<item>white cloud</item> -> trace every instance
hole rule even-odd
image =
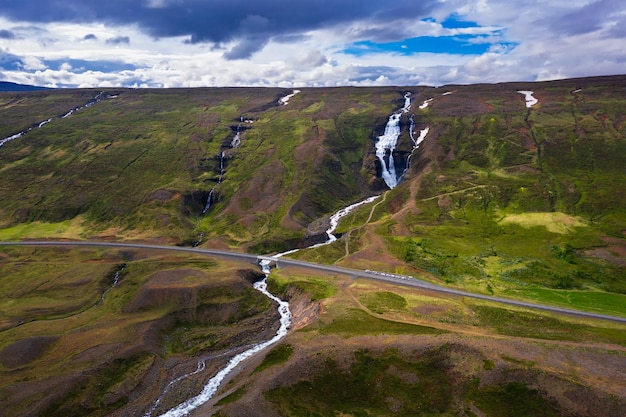
[[[34,56],[25,56],[21,59],[23,64],[21,67],[25,70],[30,71],[37,70],[41,70],[46,68],[46,65],[38,58]]]
[[[536,80],[593,75],[623,73],[626,54],[624,47],[626,7],[616,0],[557,0],[548,2],[536,0],[520,0],[513,5],[505,0],[485,1],[445,0],[431,14],[436,21],[400,16],[394,21],[357,19],[348,24],[329,24],[313,29],[277,37],[258,37],[258,33],[271,29],[272,22],[266,16],[250,15],[232,25],[242,37],[221,43],[190,43],[187,36],[156,38],[137,25],[111,26],[104,23],[42,23],[37,25],[0,18],[0,26],[16,36],[0,38],[0,49],[22,61],[19,67],[0,61],[3,79],[23,83],[54,86],[152,86],[177,87],[248,85],[293,87],[310,86],[404,84],[431,84]],[[357,41],[400,42],[412,37],[469,35],[480,36],[472,41],[491,44],[488,51],[478,56],[447,53],[381,53],[356,56],[343,53],[347,45]],[[590,5],[597,6],[589,16],[590,22],[587,29],[576,32],[576,26],[563,21],[563,16],[579,17],[583,11],[592,10]],[[446,28],[440,23],[452,15],[461,21],[477,22],[477,27]],[[156,9],[176,6],[177,0],[143,0],[146,7]],[[97,66],[97,62],[120,63],[119,67],[112,70]]]

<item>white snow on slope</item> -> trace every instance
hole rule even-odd
[[[292,93],[279,99],[278,102],[279,104],[283,105],[287,105],[290,99],[297,94],[301,92],[301,90],[294,89]]]
[[[533,96],[534,92],[532,91],[523,91],[518,91],[518,93],[526,95],[525,96],[526,106],[528,108],[534,107],[533,106],[538,103],[538,100]]]
[[[423,109],[427,108],[430,102],[433,101],[433,98],[430,98],[426,100],[419,106],[419,109]]]

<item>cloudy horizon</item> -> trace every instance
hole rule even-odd
[[[521,0],[513,4],[503,0],[397,0],[393,2],[375,0],[260,0],[253,2],[246,0],[111,0],[104,1],[86,0],[4,0],[0,8],[0,81],[55,87],[189,87],[212,86],[276,86],[281,87],[466,84],[484,82],[531,81],[626,73],[626,7],[621,0],[557,0],[553,1]]]

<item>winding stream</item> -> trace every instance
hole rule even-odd
[[[99,92],[94,98],[90,100],[85,104],[81,106],[76,107],[70,110],[62,116],[49,118],[43,121],[36,123],[29,127],[17,133],[0,140],[0,147],[1,147],[8,142],[19,138],[36,129],[41,128],[56,119],[64,119],[70,116],[77,111],[87,108],[101,101],[106,98],[114,98],[118,96],[105,96],[105,92]]]
[[[220,354],[204,356],[198,360],[197,365],[195,370],[182,375],[170,381],[161,394],[157,399],[150,409],[144,414],[144,417],[150,417],[159,405],[165,396],[174,385],[181,381],[199,373],[205,370],[207,361],[225,356],[231,354],[236,349],[232,349],[227,351]]]
[[[315,248],[326,245],[332,243],[338,239],[334,234],[334,232],[338,226],[341,219],[347,215],[353,210],[363,205],[371,203],[379,197],[379,194],[368,198],[362,201],[355,203],[340,210],[330,217],[330,225],[326,232],[328,239],[327,241],[310,246],[310,248]],[[294,251],[290,251],[290,253]]]
[[[286,336],[291,326],[291,314],[288,302],[284,301],[267,291],[267,279],[271,271],[271,260],[261,260],[260,265],[265,277],[253,285],[255,289],[261,292],[273,301],[277,303],[280,316],[280,326],[274,337],[267,341],[255,345],[231,358],[227,365],[208,381],[200,393],[166,412],[160,417],[179,417],[187,415],[214,397],[224,379],[243,361],[255,355]],[[390,116],[384,135],[378,138],[382,145],[377,145],[377,156],[379,147],[383,153],[390,149],[389,162],[390,169],[386,168],[383,158],[379,157],[387,174],[388,184],[392,189],[399,180],[396,176],[392,153],[400,133],[399,121],[402,114],[408,112],[411,104],[410,93],[406,93],[404,107]],[[334,234],[341,219],[360,206],[371,203],[380,196],[376,195],[348,206],[338,211],[330,217],[329,228],[325,231],[328,240],[308,247],[315,248],[335,242],[338,238]],[[170,381],[162,393],[144,417],[150,417],[165,395],[173,385],[182,380],[203,371],[206,365],[203,358],[198,363],[196,370],[187,374],[180,376]],[[414,122],[412,117],[410,134],[415,150],[424,139],[428,132],[428,128],[422,130],[419,137],[415,139],[413,135]],[[278,101],[285,106],[291,97],[300,91],[294,90],[293,94],[283,97]],[[296,252],[301,249],[295,249],[274,255],[271,258],[277,258]],[[231,147],[238,146],[239,133],[240,129],[238,127],[236,136],[231,143]],[[215,186],[210,192],[204,212],[210,208],[212,194]],[[226,154],[222,153],[221,160],[219,184],[223,175],[223,160]]]
[[[280,316],[280,326],[275,336],[270,340],[257,344],[233,357],[215,376],[208,381],[201,393],[164,413],[160,417],[178,417],[186,415],[209,400],[213,397],[228,374],[234,370],[241,362],[255,355],[286,336],[291,326],[291,314],[288,302],[284,301],[267,291],[267,279],[271,271],[269,260],[262,260],[260,265],[265,275],[264,279],[253,284],[254,288],[262,293],[272,300],[277,303]],[[331,216],[329,228],[325,231],[328,236],[327,241],[308,247],[313,248],[329,244],[337,240],[337,237],[333,234],[342,218],[358,207],[372,202],[380,196],[372,196],[362,201],[355,203],[340,210]],[[144,417],[150,417],[163,398],[173,385],[182,380],[201,372],[205,369],[205,358],[198,360],[197,370],[178,377],[169,382],[164,390]],[[296,252],[300,249],[295,249],[272,256],[276,258]]]
[[[272,294],[267,289],[267,278],[269,274],[269,265],[264,265],[263,270],[266,274],[264,279],[255,283],[254,288],[259,291],[278,304],[278,311],[280,315],[280,326],[274,337],[267,341],[255,345],[249,349],[236,355],[213,377],[206,384],[200,394],[187,400],[179,405],[162,414],[161,417],[180,417],[185,416],[209,400],[214,396],[224,379],[243,361],[255,355],[286,336],[291,326],[291,312],[289,308],[289,303],[280,299]],[[165,389],[168,390],[176,382],[187,377],[183,376],[172,381]],[[197,373],[204,369],[204,364],[199,364],[197,369],[192,374]],[[149,417],[157,404],[144,416]],[[165,392],[157,400],[159,402]]]

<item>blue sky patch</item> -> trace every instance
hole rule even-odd
[[[3,53],[0,49],[0,69],[7,70],[19,70],[22,64],[21,58],[17,56],[9,53]]]
[[[472,28],[481,27],[475,22],[458,20],[458,15],[453,14],[449,16],[445,20],[441,22],[442,27],[449,29]]]
[[[356,56],[362,56],[370,54],[385,53],[395,53],[405,55],[410,55],[418,53],[440,53],[466,55],[479,55],[488,51],[494,43],[487,42],[485,36],[467,35],[456,35],[454,36],[443,36],[437,37],[429,36],[425,36],[407,39],[399,42],[378,43],[371,41],[362,41],[351,44],[343,50],[344,53]],[[497,43],[504,46],[511,50],[514,44],[504,43]]]

